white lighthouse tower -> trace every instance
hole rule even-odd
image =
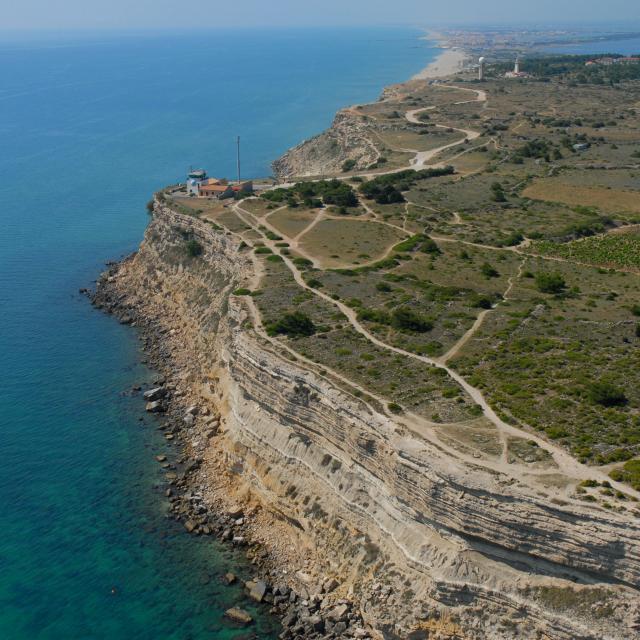
[[[484,80],[484,73],[485,57],[480,57],[479,60],[478,74],[478,78],[480,81]]]
[[[517,56],[515,62],[514,71],[514,75],[518,75],[520,72],[520,60],[519,56]]]

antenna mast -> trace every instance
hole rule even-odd
[[[241,174],[240,153],[240,136],[237,136],[237,170],[238,184],[240,184],[241,180]]]

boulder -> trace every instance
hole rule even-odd
[[[317,633],[323,633],[325,626],[324,620],[318,615],[313,615],[308,619],[308,623],[310,627],[313,631]]]
[[[163,413],[165,410],[163,403],[159,400],[155,400],[157,401],[148,402],[145,407],[146,411],[152,413]]]
[[[240,624],[247,625],[253,622],[252,616],[246,611],[237,607],[233,607],[225,611],[225,615],[230,619]]]
[[[339,586],[339,582],[334,578],[329,578],[331,579],[326,580],[323,585],[322,588],[324,593],[329,593],[333,591]]]
[[[234,505],[229,508],[229,509],[227,513],[233,519],[240,518],[243,514],[243,508],[239,505]]]
[[[343,621],[336,623],[332,630],[333,634],[337,637],[342,637],[342,634],[347,630],[348,626],[348,625]]]
[[[197,525],[196,523],[191,520],[187,520],[184,524],[184,526],[187,531],[187,532],[192,533],[195,529]]]
[[[148,401],[154,401],[159,400],[165,397],[167,392],[163,387],[157,387],[144,392],[143,397]]]
[[[195,418],[193,414],[188,413],[184,416],[183,420],[185,424],[189,427],[193,426],[195,423]]]
[[[349,608],[346,604],[339,604],[329,611],[327,617],[334,621],[341,621],[346,619],[348,614]]]
[[[295,612],[291,612],[286,615],[281,621],[281,623],[284,628],[288,628],[293,626],[296,622],[297,620],[297,616]]]
[[[264,598],[267,591],[267,584],[263,581],[260,580],[253,583],[249,590],[250,597],[258,602],[262,602]]]
[[[225,574],[223,578],[224,582],[228,585],[230,585],[236,582],[237,579],[234,573],[229,572]]]

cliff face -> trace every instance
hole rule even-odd
[[[629,517],[574,505],[554,505],[533,494],[515,479],[461,463],[336,386],[322,374],[293,361],[282,347],[254,329],[251,298],[230,295],[252,275],[252,262],[238,241],[203,221],[177,213],[158,202],[138,255],[123,263],[109,284],[118,291],[123,307],[134,307],[164,326],[176,368],[188,392],[222,413],[222,430],[209,444],[209,459],[224,462],[236,492],[248,492],[287,529],[291,540],[312,549],[319,571],[337,575],[373,627],[386,638],[425,638],[444,615],[467,638],[561,638],[638,638],[640,566],[640,525]],[[195,239],[204,250],[199,257],[187,258],[182,248],[186,238]],[[212,478],[220,470],[208,469]]]
[[[281,179],[286,180],[294,176],[316,176],[326,174],[339,174],[346,159],[355,161],[354,169],[364,169],[377,160],[380,154],[371,138],[367,121],[361,116],[347,109],[338,113],[331,127],[322,133],[294,147],[273,163],[274,174]]]

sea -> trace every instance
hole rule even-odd
[[[192,640],[246,638],[247,630],[234,628],[222,615],[230,605],[248,609],[257,619],[250,631],[262,640],[278,637],[278,621],[247,600],[240,586],[222,586],[218,576],[230,570],[246,580],[254,574],[242,555],[208,538],[193,538],[168,517],[163,474],[155,455],[176,456],[132,387],[152,383],[156,374],[145,366],[136,331],[93,309],[78,289],[91,286],[107,261],[120,258],[137,248],[148,220],[144,206],[156,189],[183,180],[189,167],[203,167],[215,176],[234,176],[236,135],[241,137],[243,176],[269,176],[271,161],[293,145],[327,127],[340,106],[376,99],[384,85],[412,77],[439,53],[415,28],[377,28],[373,29],[235,30],[176,32],[0,33],[0,636],[3,640],[166,639]]]

